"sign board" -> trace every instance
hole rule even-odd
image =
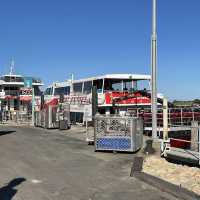
[[[92,102],[91,95],[80,95],[82,96],[68,95],[70,96],[65,96],[65,103],[71,104],[70,105],[70,112],[76,112],[80,113],[79,112],[83,113],[83,121],[92,121]]]
[[[92,105],[86,105],[84,108],[84,117],[83,121],[92,121]]]
[[[35,97],[35,111],[40,111],[41,102],[41,98],[39,97]]]
[[[80,96],[68,95],[70,96],[65,96],[64,99],[65,103],[67,103],[71,105],[80,105],[78,106],[83,105],[87,105],[91,104],[91,98],[90,98],[86,95]]]
[[[32,96],[32,88],[23,87],[21,88],[20,89],[20,96]]]
[[[120,92],[107,92],[105,95],[105,104],[112,104],[115,99],[116,104],[115,102],[116,105],[123,104],[121,105],[129,104],[133,105],[144,104],[149,105],[151,102],[150,98],[143,96],[138,92],[138,93],[131,96],[127,94]]]

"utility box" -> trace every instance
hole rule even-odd
[[[143,122],[142,118],[133,117],[125,116],[114,116],[96,115],[95,118],[94,136],[95,148],[96,151],[119,151],[134,152],[138,150],[142,147],[143,143]]]

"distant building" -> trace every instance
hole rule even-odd
[[[41,80],[33,77],[25,77],[21,75],[17,75],[11,73],[6,75],[0,76],[0,104],[1,110],[8,111],[24,110],[25,111],[31,109],[32,93],[32,91],[34,91],[34,95],[37,99],[41,94],[40,86],[44,86]]]
[[[173,100],[173,105],[176,107],[190,107],[194,106],[194,102],[192,101],[187,101],[181,100],[183,101],[179,100],[175,100],[174,102]]]

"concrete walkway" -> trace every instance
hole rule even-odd
[[[110,153],[94,153],[94,146],[88,146],[84,139],[83,130],[80,128],[73,128],[69,131],[47,130],[30,127],[14,127],[1,125],[0,138],[0,200],[90,200],[170,200],[175,200],[176,198],[132,177],[129,176],[131,164],[134,154]]]

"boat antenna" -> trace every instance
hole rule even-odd
[[[15,62],[13,56],[10,63],[10,75],[13,75],[14,73]]]

